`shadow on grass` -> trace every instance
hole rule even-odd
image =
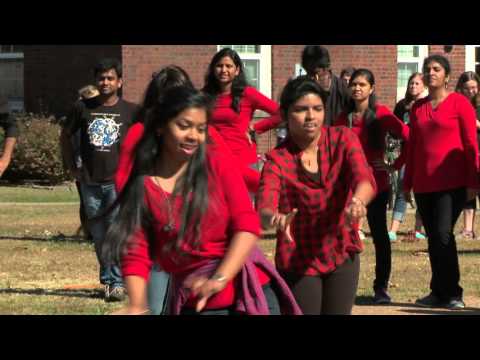
[[[397,312],[401,312],[413,315],[417,314],[418,315],[480,315],[480,308],[467,307],[462,310],[451,310],[439,308],[427,308],[419,306],[413,303],[409,303],[393,302],[389,304],[381,305],[376,305],[373,301],[373,297],[369,296],[357,296],[355,300],[355,306],[367,306],[390,307],[394,307],[399,308]]]
[[[55,242],[62,242],[85,243],[90,243],[91,241],[85,239],[81,236],[68,236],[61,234],[58,235],[50,236],[51,237],[32,236],[0,236],[0,240],[9,240],[30,241],[34,241]]]
[[[103,291],[99,289],[44,289],[40,288],[34,289],[7,288],[0,288],[0,294],[12,294],[29,295],[52,296],[72,297],[81,298],[91,298],[96,299],[103,298]]]

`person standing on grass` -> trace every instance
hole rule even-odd
[[[267,154],[267,160],[264,166],[256,202],[264,230],[274,227],[277,231],[276,266],[291,288],[303,312],[308,315],[341,314],[346,315],[351,313],[358,284],[360,264],[359,254],[363,246],[353,225],[367,213],[367,205],[375,195],[375,182],[357,136],[347,127],[324,127],[327,95],[316,82],[305,76],[301,76],[288,82],[282,93],[280,102],[281,114],[288,125],[288,136],[285,141]]]
[[[206,146],[212,102],[209,96],[189,86],[175,86],[165,91],[150,108],[145,118],[143,135],[135,150],[134,164],[119,198],[119,216],[110,228],[103,249],[106,259],[113,263],[120,260],[130,302],[127,308],[115,314],[144,314],[149,312],[146,287],[152,264],[157,263],[171,275],[169,314],[199,315],[268,314],[302,314],[287,286],[256,245],[260,230],[259,219],[253,208],[243,179],[237,166],[217,148]]]
[[[414,102],[428,95],[428,92],[422,74],[417,72],[412,74],[409,78],[407,84],[407,88],[405,98],[399,101],[394,108],[394,114],[407,125],[410,125],[409,113]],[[407,208],[407,203],[405,200],[403,190],[403,180],[405,168],[404,165],[398,172],[397,193],[395,194],[395,198],[392,215],[392,220],[390,230],[388,233],[391,243],[397,241],[397,232],[404,219]],[[407,238],[404,241],[410,242],[424,240],[425,236],[421,231],[422,227],[422,223],[418,209],[415,215],[415,226],[413,232],[409,231]]]
[[[480,83],[480,78],[474,71],[468,71],[461,74],[456,85],[455,91],[464,95],[473,103],[474,97],[479,93]],[[474,230],[475,220],[475,215],[477,207],[477,203],[476,198],[466,202],[463,212],[464,216],[464,228],[461,235],[464,239],[474,240],[476,237]],[[478,114],[476,120],[477,138],[480,130],[480,123]],[[473,108],[477,108],[475,104]]]
[[[408,143],[409,128],[400,120],[385,106],[377,103],[375,93],[375,80],[374,75],[369,69],[357,69],[352,75],[349,85],[351,94],[351,99],[347,111],[340,114],[335,124],[346,126],[351,129],[359,138],[368,161],[374,171],[375,180],[378,187],[378,194],[368,206],[367,220],[371,231],[376,255],[375,278],[373,285],[374,295],[373,300],[375,304],[387,304],[392,301],[387,291],[391,270],[391,247],[387,225],[387,207],[390,189],[389,172],[400,169],[404,163],[406,151],[402,151],[400,156],[391,167],[385,163],[386,140],[387,133]]]
[[[447,87],[451,71],[450,63],[444,56],[435,54],[425,58],[423,66],[423,74],[429,90],[429,96],[415,103],[410,111],[411,137],[408,149],[404,181],[404,190],[407,197],[413,189],[418,209],[424,224],[428,240],[428,249],[432,275],[430,285],[431,293],[415,302],[421,307],[445,307],[449,309],[462,309],[466,306],[463,300],[463,290],[459,284],[460,274],[456,244],[453,229],[466,201],[474,199],[479,187],[478,174],[479,166],[475,110],[467,98],[461,94],[449,91]]]
[[[16,142],[17,141],[18,131],[16,123],[16,119],[10,115],[10,111],[8,102],[8,98],[4,96],[0,96],[0,125],[4,130],[4,142],[2,151],[0,154],[0,179],[8,167],[11,161]]]
[[[340,113],[345,110],[348,103],[349,95],[348,89],[345,81],[334,75],[331,69],[331,65],[329,51],[325,47],[318,45],[308,45],[303,49],[301,63],[308,76],[317,82],[321,88],[325,91],[327,95],[324,126],[328,126],[332,125]]]
[[[265,96],[247,84],[243,63],[237,52],[229,48],[224,48],[215,54],[210,63],[205,78],[205,83],[203,91],[215,98],[215,106],[209,126],[215,129],[229,149],[243,176],[250,193],[253,194],[257,191],[260,177],[258,165],[257,150],[253,137],[254,134],[259,134],[277,127],[281,122],[278,110],[278,104]],[[272,116],[251,125],[253,113],[257,110],[268,112]]]
[[[69,116],[61,135],[61,142],[67,166],[74,177],[80,182],[82,195],[86,213],[89,219],[96,218],[102,214],[114,203],[116,196],[114,177],[118,162],[120,145],[131,122],[135,117],[137,106],[119,97],[119,92],[122,86],[122,65],[117,59],[103,59],[94,67],[94,77],[100,94],[91,102],[77,102]],[[101,256],[100,250],[107,231],[116,216],[116,211],[112,211],[107,216],[89,221],[89,227],[93,237],[97,258],[100,265],[100,283],[105,286],[105,301],[122,301],[125,297],[125,291],[122,276],[118,265],[106,265]],[[82,168],[77,168],[74,160],[71,138],[80,130],[80,154],[82,162]]]

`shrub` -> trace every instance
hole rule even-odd
[[[1,180],[8,180],[12,182],[35,181],[41,181],[53,185],[57,184],[70,179],[68,174],[64,170],[59,140],[61,129],[61,125],[59,121],[53,117],[47,117],[42,115],[26,114],[21,114],[16,116],[19,135],[11,163]]]

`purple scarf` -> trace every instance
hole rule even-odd
[[[282,315],[303,315],[295,299],[288,286],[278,273],[272,263],[268,261],[258,247],[256,246],[251,253],[237,276],[240,280],[240,289],[237,289],[237,299],[234,305],[234,310],[249,315],[269,315],[269,311],[267,301],[258,277],[256,267],[260,268],[263,272],[269,276],[272,289],[274,289],[279,301]],[[182,286],[185,278],[172,275],[172,282],[171,315],[176,315],[180,314],[182,308],[188,299],[189,293],[187,289]],[[213,275],[221,260],[217,259],[209,262],[189,275],[204,276],[209,277]]]

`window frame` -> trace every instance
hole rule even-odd
[[[397,81],[396,102],[397,102],[404,98],[406,90],[406,87],[400,88],[398,84],[398,63],[418,64],[417,71],[421,72],[424,60],[428,55],[428,45],[420,45],[416,44],[408,46],[419,46],[419,57],[400,57],[398,51],[400,46],[407,46],[405,45],[397,45],[397,66],[396,77]]]

